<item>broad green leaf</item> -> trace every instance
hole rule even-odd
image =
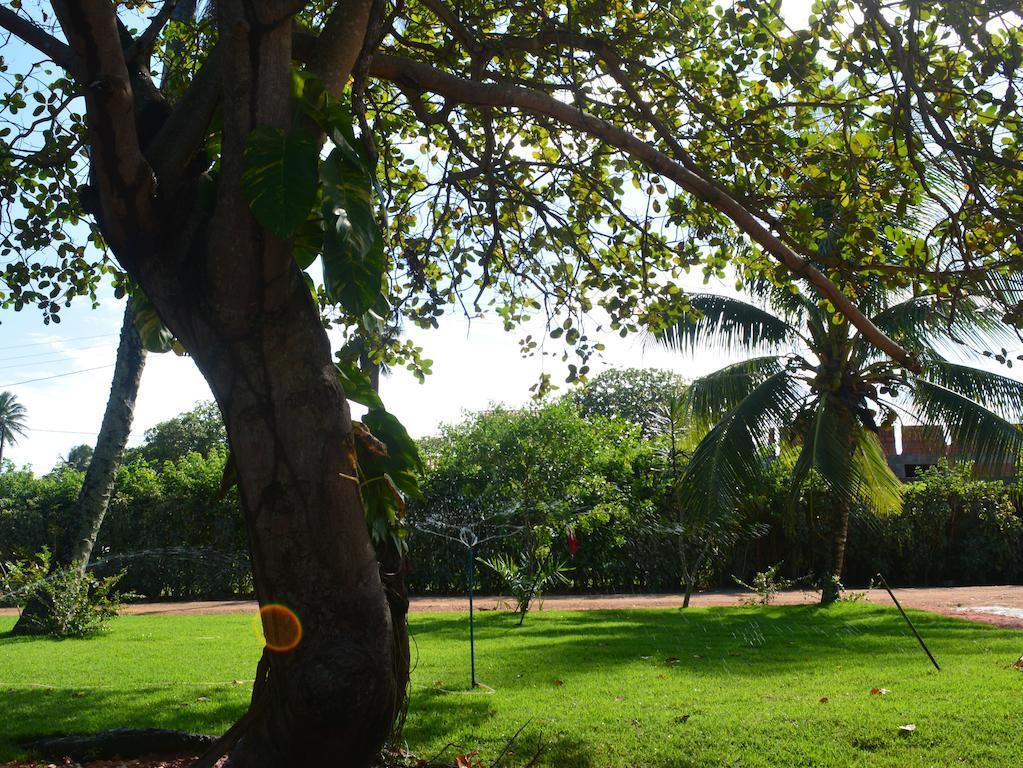
[[[386,469],[385,474],[389,475],[395,486],[408,496],[418,499],[422,498],[418,478],[424,467],[415,443],[399,420],[392,414],[381,408],[370,409],[362,421],[373,435],[387,447]]]
[[[154,353],[179,352],[180,346],[171,332],[164,324],[151,302],[140,293],[131,297],[135,328],[139,335],[143,347],[146,351]]]
[[[295,232],[293,238],[293,258],[301,270],[308,269],[315,260],[321,255],[323,244],[323,230],[319,218],[308,218]]]
[[[358,367],[353,362],[339,362],[336,366],[341,384],[346,396],[350,400],[373,409],[383,409],[383,404],[378,394],[372,387],[371,383]]]
[[[306,220],[315,203],[318,189],[318,147],[314,139],[306,133],[289,132],[269,127],[260,127],[253,130],[247,140],[244,157],[245,167],[242,177],[243,188],[255,218],[263,227],[281,239],[290,238]]]
[[[335,148],[323,163],[324,200],[322,213],[324,230],[323,257],[324,284],[328,297],[354,315],[361,315],[377,304],[382,291],[386,262],[382,233],[374,215],[372,200],[372,180],[360,162],[356,163],[339,148]]]

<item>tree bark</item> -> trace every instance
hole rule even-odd
[[[193,109],[180,127],[183,97],[149,148],[141,150],[136,110],[152,111],[143,96],[154,89],[146,72],[126,64],[117,31],[115,7],[106,0],[54,1],[60,24],[84,71],[78,79],[85,93],[91,164],[99,205],[97,220],[120,265],[133,277],[209,383],[222,414],[235,464],[255,583],[268,647],[249,711],[221,744],[234,768],[329,765],[361,768],[372,763],[390,732],[399,699],[392,618],[365,520],[358,480],[351,418],[317,307],[293,258],[291,241],[276,238],[256,223],[243,190],[246,145],[255,128],[289,131],[303,121],[292,114],[292,17],[304,4],[298,0],[217,0],[218,50],[208,80],[196,77],[196,85],[219,91],[220,99],[198,99],[197,105],[219,104],[219,163],[205,179],[202,164],[191,163],[209,130],[212,109]],[[158,151],[163,132],[174,124],[175,134],[164,137],[174,151]],[[338,3],[333,12],[346,13],[352,5]],[[348,72],[327,73],[345,83]]]
[[[74,563],[83,571],[87,567],[114,488],[116,476],[133,423],[134,409],[146,358],[146,354],[134,323],[133,301],[129,300],[125,308],[111,388],[96,446],[84,479],[78,502],[78,533],[65,560],[69,564]]]
[[[848,534],[850,513],[848,504],[838,503],[835,515],[836,528],[833,535],[832,552],[832,564],[831,571],[823,586],[821,604],[831,604],[839,599],[839,588],[844,567],[845,552]]]
[[[196,307],[186,316],[176,316],[174,305],[161,308],[165,318],[195,358],[221,408],[238,471],[240,499],[245,518],[257,596],[261,606],[282,605],[301,622],[301,639],[293,649],[269,653],[268,703],[249,724],[230,756],[231,766],[367,765],[388,737],[400,698],[392,614],[381,582],[380,569],[367,532],[356,475],[352,423],[317,310],[296,266],[278,278],[288,286],[283,303],[255,308],[252,316],[227,319],[211,308]],[[274,634],[272,617],[263,618],[267,636]]]
[[[66,531],[60,546],[54,554],[53,568],[65,568],[75,565],[83,574],[89,563],[113,490],[117,472],[132,426],[135,405],[145,361],[146,354],[135,326],[132,301],[129,300],[125,308],[110,391],[100,431],[76,504],[77,523]],[[39,630],[35,618],[47,608],[39,599],[31,599],[22,612],[13,630],[13,634],[36,634]]]

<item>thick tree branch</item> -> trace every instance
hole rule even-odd
[[[84,90],[90,135],[92,168],[101,204],[104,235],[122,259],[141,249],[152,230],[152,201],[155,189],[153,174],[141,151],[136,130],[134,94],[121,45],[115,6],[107,0],[54,0],[53,6],[64,34],[82,65],[76,78]]]
[[[72,49],[67,45],[51,35],[27,19],[20,16],[14,11],[0,5],[0,27],[6,29],[24,42],[50,58],[56,64],[67,71],[76,78],[80,71],[80,62]]]
[[[374,4],[373,0],[339,0],[329,15],[319,36],[309,68],[325,85],[328,92],[335,97],[340,95],[352,73],[363,45]]]
[[[808,281],[872,343],[902,365],[913,370],[920,368],[913,356],[875,326],[843,292],[822,273],[769,230],[749,211],[723,190],[632,134],[584,112],[574,105],[559,101],[539,91],[522,87],[469,81],[406,58],[377,54],[372,60],[369,71],[371,76],[393,82],[404,88],[435,93],[449,100],[468,105],[514,108],[537,115],[549,117],[601,140],[640,161],[651,170],[672,180],[682,188],[727,216],[748,236],[788,269],[795,276]]]
[[[158,179],[162,194],[172,194],[185,177],[190,161],[202,149],[214,114],[220,101],[221,94],[223,53],[222,46],[218,45],[212,51],[160,130],[146,149],[146,154]]]

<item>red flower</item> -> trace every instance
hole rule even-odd
[[[579,543],[575,535],[573,528],[568,528],[567,533],[567,542],[569,551],[572,556],[576,555],[579,550]]]

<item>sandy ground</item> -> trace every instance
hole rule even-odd
[[[915,588],[894,589],[895,595],[903,606],[1005,626],[1023,628],[1023,586],[1007,585],[1003,586]],[[683,598],[675,593],[650,595],[588,595],[548,596],[543,600],[542,610],[570,610],[680,607]],[[234,613],[256,612],[255,601],[202,601],[197,602],[138,603],[126,606],[123,613],[139,615]],[[459,597],[431,598],[412,598],[410,610],[416,612],[468,611],[468,599]],[[701,592],[693,596],[691,604],[696,607],[741,605],[750,598],[748,593],[736,591]],[[813,603],[819,599],[819,593],[801,590],[781,592],[775,602],[783,605]],[[475,607],[480,610],[491,610],[510,607],[507,598],[481,597],[475,600]],[[864,598],[871,603],[889,605],[893,602],[884,589],[873,589]],[[11,615],[16,612],[11,609],[1,609],[0,615]]]

